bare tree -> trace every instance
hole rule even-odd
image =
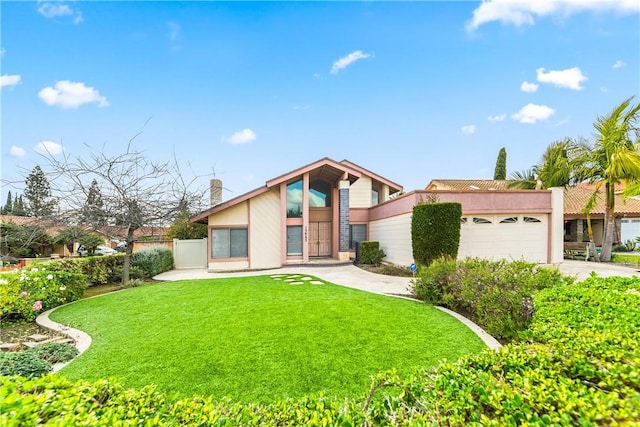
[[[130,140],[124,153],[115,155],[106,155],[104,149],[99,151],[87,146],[90,153],[88,158],[73,157],[63,152],[62,157],[57,157],[49,153],[44,155],[49,164],[49,176],[53,191],[60,197],[61,211],[68,224],[70,218],[88,218],[81,214],[86,211],[87,200],[99,189],[102,204],[92,206],[93,214],[89,216],[93,229],[104,231],[106,222],[109,235],[127,243],[125,255],[122,282],[126,283],[129,279],[129,270],[134,243],[137,239],[136,232],[144,227],[167,226],[172,223],[177,214],[186,206],[196,210],[202,207],[205,190],[195,188],[199,177],[195,176],[186,181],[174,155],[171,161],[158,162],[148,159],[143,152],[133,148],[132,143],[135,137]]]

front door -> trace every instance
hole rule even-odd
[[[313,257],[326,256],[331,256],[331,222],[309,222],[310,237],[309,240],[309,256]]]

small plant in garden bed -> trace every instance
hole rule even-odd
[[[402,277],[411,277],[414,275],[409,268],[405,266],[394,264],[386,263],[382,263],[375,265],[366,264],[358,263],[356,266],[364,270],[375,273],[380,274],[391,276]]]
[[[51,372],[52,364],[70,361],[79,353],[73,344],[65,343],[55,343],[51,342],[28,350],[16,352],[0,352],[0,375],[20,375],[29,378],[36,378]]]

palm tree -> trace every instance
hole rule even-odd
[[[635,184],[640,183],[640,146],[638,140],[638,129],[637,124],[640,117],[640,104],[631,105],[633,97],[627,99],[613,109],[608,115],[598,117],[594,124],[597,138],[592,148],[583,151],[583,155],[579,157],[582,163],[578,170],[577,175],[596,185],[592,199],[596,198],[601,192],[604,186],[605,206],[605,226],[600,260],[606,262],[611,260],[615,223],[615,185],[624,182]],[[634,184],[630,189],[636,188],[640,188]]]
[[[575,161],[583,142],[575,141],[569,138],[565,138],[564,140],[556,141],[548,146],[542,156],[540,162],[529,169],[521,172],[515,172],[510,175],[510,181],[507,185],[508,188],[527,189],[544,189],[554,187],[565,187],[573,183],[576,177],[575,172],[576,168]]]

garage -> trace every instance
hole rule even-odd
[[[520,214],[464,215],[461,220],[461,237],[459,251],[459,258],[472,257],[486,258],[498,260],[502,258],[511,259],[524,259],[531,262],[546,263],[548,250],[548,214]]]

